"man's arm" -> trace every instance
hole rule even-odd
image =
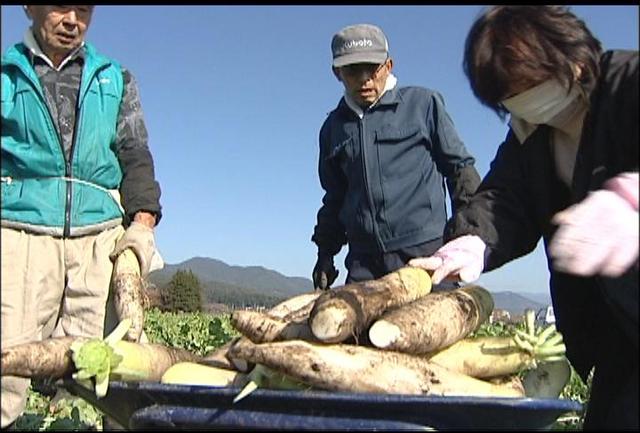
[[[431,125],[432,139],[434,146],[434,157],[439,170],[444,174],[451,199],[452,210],[454,214],[459,208],[468,203],[470,198],[476,190],[481,180],[475,166],[475,160],[468,151],[459,137],[452,120],[446,110],[442,96],[435,91],[432,97],[432,103],[431,118],[426,121]]]
[[[317,221],[312,238],[312,241],[317,244],[319,252],[333,256],[339,252],[341,248],[346,242],[346,235],[344,226],[340,222],[338,216],[343,203],[346,186],[346,181],[343,174],[340,170],[336,163],[335,158],[328,155],[327,149],[331,147],[324,136],[324,127],[320,133],[319,178],[321,185],[325,192],[322,205],[318,212]]]
[[[469,203],[470,199],[477,189],[481,181],[480,177],[474,165],[466,165],[464,166],[454,168],[451,174],[446,179],[447,186],[451,199],[452,213],[454,214],[465,205]]]
[[[123,174],[120,190],[123,205],[127,218],[131,221],[138,221],[152,228],[161,220],[160,190],[159,184],[155,179],[153,159],[148,146],[148,135],[141,106],[138,89],[135,79],[129,71],[123,69],[124,89],[117,125],[117,135],[116,150]]]

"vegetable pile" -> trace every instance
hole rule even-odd
[[[10,347],[1,351],[2,375],[57,378],[71,374],[74,379],[94,390],[99,397],[106,395],[109,380],[160,381],[164,383],[243,388],[235,398],[240,400],[258,387],[286,389],[457,396],[557,398],[569,379],[570,371],[562,338],[553,325],[543,329],[535,328],[533,311],[527,311],[525,331],[516,330],[514,337],[469,337],[489,318],[494,306],[490,293],[480,286],[470,285],[446,292],[431,293],[430,275],[422,269],[406,267],[377,280],[343,285],[326,292],[307,293],[290,298],[266,312],[236,310],[231,317],[231,323],[242,335],[203,357],[182,349],[123,340],[130,336],[131,320],[127,318],[104,340],[68,337]]]

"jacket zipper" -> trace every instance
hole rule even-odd
[[[369,185],[367,170],[367,157],[365,137],[364,130],[365,132],[365,114],[364,112],[361,120],[360,118],[360,138],[362,158],[362,164],[365,192],[366,192],[370,208],[370,213],[372,225],[375,237],[376,243],[382,252],[386,252],[381,240],[375,218],[375,209],[373,199]]]
[[[70,178],[71,172],[71,163],[66,158],[60,134],[60,131],[57,130],[54,125],[52,114],[43,94],[42,87],[35,83],[22,67],[22,66],[16,64],[26,78],[30,81],[35,89],[37,94],[41,101],[42,106],[46,108],[48,125],[51,131],[55,131],[55,137],[58,143],[62,157],[65,162],[65,175]],[[70,221],[71,191],[71,183],[67,182],[66,190],[65,211],[65,223],[63,229],[63,237],[68,237],[70,231],[68,225]],[[74,136],[72,144],[70,159],[72,158],[73,150],[73,142],[75,142],[75,138],[76,122],[74,125]],[[76,109],[76,116],[77,114],[77,107]]]
[[[78,96],[76,103],[75,115],[73,132],[69,158],[66,167],[67,177],[72,178],[73,173],[72,168],[73,157],[74,155],[81,118],[81,100],[83,95],[81,94],[82,88],[82,84],[81,82],[78,92]],[[64,236],[69,238],[70,234],[71,219],[72,197],[72,182],[68,181],[67,184],[66,196],[65,219]],[[91,81],[93,77],[88,79]]]
[[[70,212],[72,194],[70,181],[65,181],[66,185],[65,187],[66,191],[65,204],[65,214],[63,232],[63,238],[69,237],[70,233],[70,218],[71,210]],[[72,143],[68,160],[65,155],[64,146],[61,139],[59,141],[61,149],[62,154],[65,161],[65,175],[67,178],[71,178],[71,160],[73,153],[73,141],[76,141],[74,137]],[[75,129],[76,127],[74,122],[74,136],[75,136]],[[58,131],[59,136],[60,131]]]

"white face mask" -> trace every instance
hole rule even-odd
[[[502,102],[503,106],[514,116],[522,119],[531,124],[547,124],[572,104],[580,94],[580,90],[578,85],[574,85],[568,95],[567,89],[560,84],[557,80],[552,79],[503,101]]]

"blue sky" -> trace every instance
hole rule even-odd
[[[461,68],[464,42],[468,29],[481,9],[479,5],[450,6],[97,6],[87,39],[131,71],[138,80],[158,179],[161,185],[164,217],[157,229],[157,244],[166,262],[177,263],[195,256],[214,257],[234,266],[260,265],[290,276],[310,277],[317,251],[310,239],[323,192],[317,177],[318,131],[327,113],[336,106],[344,88],[331,73],[330,41],[333,34],[344,26],[356,23],[371,23],[381,26],[387,35],[399,85],[419,85],[439,90],[462,139],[475,157],[481,177],[485,174],[508,127],[474,98]],[[638,49],[638,6],[575,6],[571,9],[586,22],[605,48]],[[479,282],[494,291],[548,292],[546,263],[540,244],[535,252],[482,276]],[[19,6],[2,6],[2,51],[19,40],[30,23]],[[346,246],[335,259],[340,271],[338,282],[344,282]]]

